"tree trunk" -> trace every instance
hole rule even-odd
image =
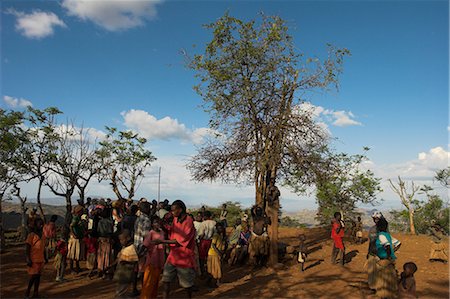
[[[72,211],[71,198],[70,196],[66,196],[66,208],[65,223],[67,228],[70,227],[70,224],[72,220]]]
[[[269,265],[272,266],[276,265],[278,262],[278,231],[279,201],[275,201],[273,205],[268,205],[266,209],[266,213],[268,217],[270,217],[271,221],[271,225],[268,228],[268,233],[270,242],[269,259]]]
[[[0,239],[1,237],[0,244],[0,252],[4,252],[6,243],[5,240],[4,232],[3,227],[2,207],[2,205],[4,193],[0,193]]]
[[[416,233],[414,223],[414,211],[413,209],[409,209],[409,214],[410,230],[411,234],[415,235]]]
[[[42,207],[41,200],[41,191],[44,180],[44,179],[42,176],[40,179],[39,177],[39,181],[38,188],[37,197],[36,199],[40,214],[42,219],[43,219],[44,223],[46,223],[46,218]]]
[[[24,199],[20,198],[21,206],[21,229],[20,233],[21,235],[20,237],[23,242],[26,239],[27,235],[27,217],[25,204],[26,202],[26,198]]]
[[[118,172],[114,169],[112,172],[111,179],[111,185],[113,189],[113,191],[116,195],[119,200],[123,199],[123,198],[118,188],[117,181],[117,177],[116,179],[117,173]]]

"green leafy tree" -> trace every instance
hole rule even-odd
[[[55,145],[59,137],[55,131],[57,114],[58,115],[62,113],[57,107],[50,107],[43,110],[35,109],[37,108],[28,107],[28,111],[26,115],[27,134],[30,141],[28,144],[30,156],[27,162],[28,181],[36,179],[38,183],[36,199],[39,210],[45,222],[45,216],[41,201],[41,193],[51,169],[50,168],[56,149]]]
[[[283,183],[301,168],[306,176],[298,177],[298,181],[306,185],[310,184],[315,180],[307,170],[313,166],[315,154],[323,146],[327,138],[321,127],[314,122],[311,114],[300,109],[300,105],[313,91],[322,91],[338,86],[338,77],[342,70],[343,57],[349,54],[348,49],[337,49],[329,44],[328,57],[323,60],[305,58],[303,53],[298,53],[284,20],[278,17],[262,16],[261,22],[252,21],[246,22],[225,14],[215,22],[204,26],[212,32],[212,39],[206,46],[205,52],[188,59],[191,66],[201,83],[194,88],[204,100],[203,108],[210,114],[209,124],[212,130],[217,133],[201,146],[188,165],[194,179],[198,181],[211,180],[221,180],[227,183],[255,184],[255,203],[264,208],[272,223],[268,230],[271,242],[269,263],[273,265],[278,262],[278,219],[279,203],[276,197],[269,200],[269,191],[274,189],[276,183]]]
[[[101,164],[100,175],[102,178],[110,180],[112,188],[118,199],[122,199],[133,198],[138,187],[145,174],[145,171],[156,159],[149,150],[144,147],[147,141],[145,138],[139,137],[139,135],[130,131],[119,131],[115,128],[106,127],[107,131],[107,135],[105,140],[99,142],[100,146],[97,152]]]
[[[23,125],[24,119],[24,113],[16,111],[7,111],[0,108],[0,238],[0,251],[4,251],[5,247],[5,240],[3,227],[2,210],[2,203],[6,198],[7,191],[16,184],[24,180],[27,174],[25,164],[28,156],[27,147],[29,140]]]
[[[318,204],[318,210],[317,219],[323,224],[329,224],[335,212],[339,211],[348,219],[353,219],[360,214],[356,213],[357,203],[365,203],[363,204],[375,203],[377,194],[382,191],[380,184],[380,179],[375,177],[374,173],[370,170],[362,168],[361,164],[367,161],[366,153],[369,149],[364,147],[364,154],[353,155],[349,155],[342,153],[328,156],[327,167],[321,168],[322,172],[317,175],[316,190],[316,200]]]

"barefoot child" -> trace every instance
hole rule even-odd
[[[117,266],[116,270],[114,274],[114,279],[116,282],[116,298],[127,298],[126,294],[128,289],[134,278],[134,272],[136,267],[139,260],[136,249],[133,243],[130,232],[126,229],[119,235],[119,239],[121,246],[122,244],[122,249],[119,253],[116,260]]]
[[[342,220],[341,219],[341,213],[339,212],[335,212],[334,214],[334,218],[332,221],[332,229],[331,236],[333,240],[333,245],[331,261],[332,264],[336,264],[336,259],[338,254],[340,254],[340,265],[344,265],[345,248],[344,245],[343,241],[344,233],[344,224]]]
[[[411,262],[408,262],[403,265],[403,272],[401,273],[401,277],[399,282],[398,285],[398,295],[400,299],[417,298],[416,293],[416,285],[414,277],[414,273],[417,271],[417,267],[415,263]]]
[[[68,252],[67,242],[62,238],[61,239],[57,241],[56,248],[56,253],[54,261],[54,267],[56,271],[56,282],[60,282],[64,281],[64,275],[66,263],[66,260]]]
[[[207,265],[207,269],[208,273],[212,276],[212,278],[216,279],[216,284],[220,286],[220,280],[222,277],[222,258],[226,250],[227,244],[227,239],[224,225],[220,222],[216,224],[216,232],[213,236],[211,244],[211,247],[208,252]]]
[[[38,296],[41,273],[44,266],[44,262],[47,263],[48,262],[45,256],[45,238],[43,235],[43,220],[39,218],[36,218],[33,226],[33,230],[28,236],[26,240],[26,262],[28,269],[28,273],[30,277],[25,297],[28,298],[30,297],[30,292],[33,285],[34,285],[33,297],[37,298]]]
[[[147,248],[147,254],[144,275],[140,299],[157,298],[159,279],[164,266],[165,260],[165,250],[163,244],[154,244],[157,243],[153,240],[160,240],[162,241],[166,239],[164,231],[162,231],[161,226],[161,221],[158,217],[154,216],[152,220],[152,230],[149,231],[144,239],[143,245]]]

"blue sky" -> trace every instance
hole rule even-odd
[[[207,125],[208,117],[198,106],[202,102],[192,89],[197,82],[192,71],[186,69],[182,53],[200,53],[212,35],[201,26],[216,20],[228,10],[231,15],[247,20],[257,18],[259,12],[278,15],[287,21],[297,49],[311,56],[324,57],[326,42],[348,48],[353,54],[345,62],[340,91],[308,99],[318,108],[319,117],[326,123],[336,141],[334,146],[339,150],[357,154],[364,145],[371,148],[369,155],[374,170],[383,180],[385,205],[396,204],[398,200],[388,189],[385,180],[400,175],[431,184],[433,170],[448,166],[448,100],[449,34],[448,1],[183,1],[111,1],[84,3],[67,0],[63,1],[2,1],[1,36],[1,104],[3,108],[20,109],[25,100],[38,108],[57,106],[65,113],[64,117],[100,131],[105,125],[134,129],[149,137],[149,146],[159,159],[142,184],[139,195],[152,197],[154,193],[154,167],[163,166],[163,195],[184,198],[193,204],[204,202],[216,203],[227,199],[240,200],[245,204],[251,203],[252,189],[216,184],[193,184],[182,166],[184,159],[195,152],[194,145]],[[289,209],[298,209],[312,204],[304,199],[300,200],[286,190],[285,200]],[[92,186],[91,194],[109,192],[104,185]],[[28,188],[31,198],[34,191],[31,184]]]

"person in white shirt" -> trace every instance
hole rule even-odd
[[[212,215],[210,211],[205,211],[203,214],[203,221],[202,221],[198,231],[199,245],[199,251],[200,269],[202,274],[204,274],[206,270],[205,265],[206,265],[206,261],[208,257],[208,252],[211,246],[212,238],[216,230],[216,221],[212,220]]]

